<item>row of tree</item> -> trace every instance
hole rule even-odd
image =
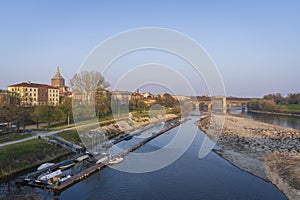
[[[273,111],[281,112],[285,112],[289,109],[284,105],[287,104],[300,104],[300,93],[292,93],[288,94],[285,98],[282,94],[278,93],[274,93],[276,94],[269,94],[264,96],[263,99],[253,99],[248,102],[247,106],[249,110],[257,110],[275,112]],[[276,106],[279,105],[281,106]]]
[[[71,98],[65,98],[59,106],[46,105],[42,105],[32,106],[22,105],[19,97],[15,95],[8,95],[9,100],[10,104],[2,105],[0,107],[0,124],[5,124],[7,125],[0,128],[7,130],[2,130],[3,132],[7,131],[8,132],[15,128],[18,133],[22,129],[25,131],[26,126],[32,124],[37,124],[41,122],[47,122],[49,126],[53,122],[62,122],[72,120],[72,103]]]
[[[272,100],[267,100],[265,99],[261,100],[255,99],[250,100],[247,104],[248,111],[249,110],[253,110],[268,111],[272,112],[275,111],[276,107],[276,105],[274,101]]]
[[[277,93],[275,94],[269,94],[264,96],[263,99],[266,100],[272,100],[277,104],[300,104],[300,93],[292,93],[288,94],[285,98],[281,93]]]

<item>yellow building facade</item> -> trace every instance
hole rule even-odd
[[[50,85],[33,83],[29,82],[23,82],[21,83],[20,83],[8,86],[8,91],[13,94],[19,96],[23,105],[32,105],[30,106],[39,105],[51,105],[55,106],[59,104],[59,89]]]

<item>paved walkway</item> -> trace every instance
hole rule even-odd
[[[4,143],[0,144],[0,148],[1,147],[9,145],[18,143],[34,139],[38,139],[36,138],[41,137],[50,136],[63,131],[67,129],[65,129],[63,130],[54,131],[48,132],[38,132],[34,135],[30,137],[14,141]]]
[[[4,143],[0,144],[0,148],[1,147],[9,145],[18,143],[30,140],[40,138],[38,137],[42,137],[51,136],[60,132],[61,132],[74,129],[76,128],[88,126],[99,123],[97,122],[95,123],[82,125],[78,127],[72,127],[64,129],[53,131],[48,132],[44,132],[40,131],[41,132],[36,132],[35,135],[34,135],[30,137],[14,141]]]

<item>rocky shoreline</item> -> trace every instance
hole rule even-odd
[[[221,146],[222,150],[215,150],[215,152],[236,166],[268,181],[270,181],[280,189],[286,195],[288,199],[300,199],[300,131],[293,129],[265,123],[237,116],[227,115],[222,131],[219,136],[213,135],[209,135],[208,128],[210,124],[210,116],[201,119],[198,123],[199,129],[206,133],[211,138],[218,138],[217,145]]]

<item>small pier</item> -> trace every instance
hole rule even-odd
[[[100,170],[106,166],[105,164],[101,163],[97,164],[96,164],[91,167],[88,168],[76,174],[69,179],[62,183],[54,186],[54,190],[57,191],[61,191],[78,182],[83,179],[84,179],[99,170]]]

